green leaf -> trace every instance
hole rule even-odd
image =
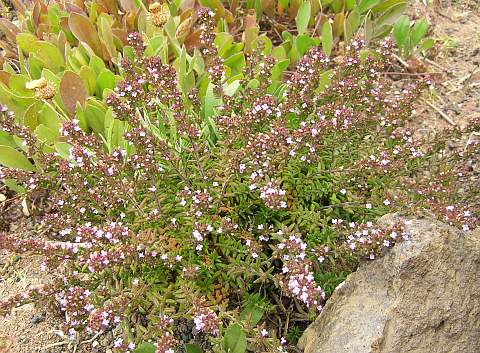
[[[355,6],[356,4],[356,0],[345,0],[345,9],[348,11],[352,10]]]
[[[320,79],[318,88],[317,89],[318,91],[322,91],[330,85],[333,74],[334,73],[332,69],[331,69],[324,72],[320,75]]]
[[[427,50],[431,48],[435,45],[435,42],[433,38],[426,38],[422,43],[419,48],[419,51],[423,51]]]
[[[42,68],[44,64],[33,54],[31,54],[28,58],[27,62],[28,62],[29,70],[30,76],[31,74],[32,79],[37,79],[41,77]]]
[[[405,3],[407,1],[405,0],[383,0],[377,5],[372,8],[372,12],[375,14],[381,13],[401,3]]]
[[[29,131],[34,131],[38,125],[39,113],[42,108],[43,108],[43,104],[39,101],[35,101],[29,106],[25,112],[23,119],[23,125],[29,128],[31,130]]]
[[[306,34],[305,34],[303,35],[299,35],[295,40],[296,49],[299,55],[302,56],[307,52],[307,50],[315,46],[316,46],[315,40],[311,38],[312,37]]]
[[[361,18],[359,13],[357,10],[353,10],[348,16],[344,23],[345,27],[344,31],[345,35],[345,41],[348,42],[354,37],[361,23]]]
[[[235,54],[226,59],[224,62],[225,65],[233,69],[241,70],[245,65],[245,59],[244,54],[243,52],[239,52]]]
[[[55,72],[59,72],[65,65],[64,57],[60,51],[54,44],[44,41],[39,40],[33,35],[29,33],[21,33],[17,35],[17,42],[20,48],[26,53],[30,55],[35,53],[35,57],[42,63],[42,66],[50,69]]]
[[[401,2],[391,7],[386,11],[376,20],[375,21],[375,27],[380,27],[386,25],[391,25],[395,24],[401,15],[403,14],[406,7],[406,2]]]
[[[54,131],[58,132],[60,128],[60,117],[58,113],[55,109],[53,109],[51,105],[47,104],[45,104],[39,112],[38,119],[39,124],[43,124],[53,131]]]
[[[33,91],[26,88],[26,84],[29,80],[30,81],[28,77],[24,75],[16,74],[10,76],[8,85],[11,90],[16,94],[20,95],[21,96],[33,96]]]
[[[22,117],[25,111],[35,100],[33,97],[22,96],[18,95],[13,92],[9,90],[7,86],[0,82],[0,103],[6,105],[10,110],[14,111],[18,117]]]
[[[16,36],[16,41],[18,45],[25,53],[30,54],[38,41],[37,37],[30,33],[21,33]]]
[[[274,47],[272,51],[272,55],[275,59],[279,60],[283,60],[287,58],[287,56],[285,48],[282,46],[276,46],[278,47]]]
[[[234,40],[233,36],[230,34],[225,32],[221,32],[216,35],[214,42],[218,49],[218,52],[221,57],[225,57],[225,53],[232,47],[232,44]]]
[[[344,3],[344,0],[333,0],[333,1],[330,6],[334,13],[338,13],[342,12],[343,7]]]
[[[113,20],[106,13],[101,13],[97,22],[99,32],[99,36],[100,40],[104,43],[107,50],[109,54],[112,58],[116,57],[117,53],[116,48],[114,41],[114,37],[112,32],[112,28]]]
[[[11,190],[19,194],[27,192],[26,191],[26,189],[22,186],[18,184],[15,180],[11,179],[4,179],[3,181],[4,185],[8,187]]]
[[[265,312],[265,310],[257,305],[250,305],[243,310],[240,315],[240,319],[244,320],[248,319],[250,322],[250,326],[255,327],[256,326],[263,316]]]
[[[202,349],[195,344],[190,344],[190,343],[185,345],[185,353],[203,353]]]
[[[155,353],[156,351],[156,347],[152,343],[144,342],[145,343],[141,343],[134,351],[134,353]]]
[[[286,59],[276,63],[272,70],[272,80],[276,80],[280,79],[282,74],[285,69],[287,69],[290,63],[290,60]]]
[[[6,132],[0,130],[0,145],[12,147],[13,148],[17,147],[17,145],[14,140],[13,137]]]
[[[420,43],[420,42],[424,37],[427,33],[429,27],[428,23],[425,19],[421,19],[421,20],[415,22],[414,26],[412,28],[410,33],[411,45],[413,47]]]
[[[91,100],[89,100],[86,105],[84,112],[86,121],[89,128],[91,128],[95,133],[100,134],[104,134],[105,112],[98,107],[93,104]]]
[[[102,59],[95,55],[92,55],[89,62],[89,67],[90,67],[95,71],[96,75],[98,75],[106,68],[105,65],[104,61]]]
[[[70,151],[72,147],[71,145],[65,142],[56,142],[54,146],[57,153],[63,158],[67,160],[69,159],[70,155]]]
[[[40,141],[49,146],[55,143],[58,139],[60,135],[59,132],[52,129],[48,127],[43,124],[39,124],[35,130],[35,133]]]
[[[409,51],[409,31],[410,21],[408,16],[403,15],[405,16],[401,16],[395,24],[393,30],[393,36],[395,40],[397,45],[404,55],[407,55]]]
[[[96,74],[94,70],[91,67],[87,66],[82,66],[79,71],[79,75],[88,91],[88,95],[94,95],[96,86]]]
[[[311,5],[310,1],[305,1],[300,7],[297,14],[296,19],[295,17],[296,23],[297,31],[299,35],[301,35],[305,33],[308,27],[311,15]]]
[[[114,89],[115,85],[115,76],[110,70],[106,69],[105,69],[98,75],[96,85],[96,96],[100,98],[103,98],[103,93],[104,89],[108,88],[110,89]]]
[[[333,45],[333,34],[332,27],[329,21],[327,21],[323,24],[322,31],[322,48],[326,55],[330,56],[332,51]]]
[[[20,152],[9,146],[0,145],[0,164],[6,167],[11,168],[16,168],[29,171],[35,171],[36,169],[24,155]]]
[[[226,353],[245,353],[247,346],[247,342],[246,335],[242,328],[239,324],[231,324],[227,329],[223,338],[223,343]]]
[[[378,4],[382,0],[361,0],[357,8],[357,9],[361,15]]]
[[[40,41],[36,45],[34,52],[38,59],[42,61],[45,65],[45,67],[50,69],[55,72],[59,72],[65,67],[65,63],[64,58],[60,51],[54,44],[48,42]]]
[[[149,57],[151,56],[158,55],[165,45],[168,45],[167,38],[162,34],[163,35],[158,35],[153,37],[149,39],[149,42],[145,50],[145,55]]]

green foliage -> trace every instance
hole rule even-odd
[[[400,180],[420,173],[423,163],[437,152],[436,146],[427,145],[428,156],[412,157],[409,135],[397,135],[423,85],[407,86],[405,98],[380,85],[379,72],[390,66],[390,43],[376,41],[392,31],[404,55],[411,55],[414,47],[425,48],[427,26],[423,20],[412,25],[402,15],[406,2],[394,0],[248,1],[239,5],[213,0],[200,2],[214,10],[213,16],[197,19],[206,13],[189,2],[175,1],[155,8],[140,1],[95,0],[87,3],[45,5],[42,1],[22,14],[19,28],[2,28],[18,45],[18,64],[6,61],[0,74],[0,99],[15,115],[6,114],[0,133],[0,162],[5,185],[21,192],[39,187],[48,189],[53,211],[46,224],[55,236],[65,233],[65,240],[76,249],[51,248],[37,242],[26,243],[0,234],[0,243],[19,253],[32,246],[68,281],[58,281],[52,291],[61,296],[72,288],[82,295],[68,299],[78,308],[79,321],[66,323],[76,330],[97,329],[98,313],[117,313],[121,323],[117,327],[123,339],[137,343],[136,353],[154,352],[157,344],[168,342],[187,319],[187,330],[198,324],[198,336],[185,338],[182,349],[189,353],[208,351],[198,340],[209,341],[218,352],[244,353],[251,342],[266,350],[278,349],[283,328],[269,324],[293,312],[303,320],[311,320],[324,299],[355,267],[359,258],[381,253],[383,241],[351,243],[349,225],[359,226],[393,210],[404,210],[410,199],[409,190],[402,193]],[[307,299],[292,290],[287,283],[297,270],[308,282]],[[349,46],[336,45],[354,39],[361,30],[372,47],[362,47],[359,40]],[[289,328],[288,339],[296,342],[302,329],[296,326]],[[90,240],[88,234],[107,234],[115,240]],[[338,54],[357,63],[353,69],[346,60],[329,60]],[[78,236],[90,246],[76,248]],[[71,308],[57,303],[70,319]],[[72,260],[60,267],[66,253]],[[161,323],[164,317],[172,318],[168,324]],[[391,198],[397,205],[386,207]],[[387,154],[388,167],[381,163]],[[81,294],[88,289],[91,297]]]
[[[9,146],[0,145],[0,164],[10,168],[16,168],[28,171],[33,171],[36,169],[25,156],[20,152]]]
[[[305,33],[308,27],[310,21],[311,15],[311,5],[310,1],[305,1],[300,7],[296,16],[296,21],[297,31],[299,35],[301,35]]]
[[[239,324],[232,324],[227,328],[225,333],[223,337],[223,347],[227,353],[245,353],[247,346],[247,342],[246,335],[242,328]]]
[[[287,335],[287,337],[286,337],[289,342],[292,342],[297,343],[300,338],[303,332],[303,331],[300,327],[296,326],[293,326],[289,328]]]
[[[199,345],[193,344],[186,344],[185,347],[185,353],[203,353],[202,349],[197,346]]]
[[[408,57],[412,55],[416,51],[424,51],[432,47],[434,43],[431,38],[425,38],[428,31],[428,22],[424,19],[418,20],[411,26],[409,16],[401,16],[395,24],[393,30],[393,36],[400,51],[403,56]]]
[[[156,352],[156,348],[154,344],[145,342],[146,343],[141,343],[134,351],[134,353],[154,353]]]

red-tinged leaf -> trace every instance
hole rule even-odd
[[[273,0],[261,0],[261,3],[263,11],[266,15],[270,17],[274,17],[275,15],[275,1]]]
[[[7,72],[3,71],[0,71],[0,82],[4,83],[7,87],[8,86],[11,74]]]
[[[343,33],[344,29],[344,25],[345,17],[343,13],[344,12],[340,12],[335,15],[334,20],[332,27],[333,29],[333,33],[334,37],[340,37]]]
[[[135,12],[128,12],[124,17],[125,24],[126,24],[129,30],[133,31],[136,29],[136,25],[135,25],[137,17],[138,11],[135,10]]]
[[[119,15],[118,14],[119,9],[118,6],[118,1],[114,0],[97,0],[94,2],[96,2],[103,5],[108,11],[109,13],[114,15],[115,16]]]
[[[2,18],[0,18],[0,31],[4,33],[5,37],[11,42],[15,42],[16,35],[20,32],[19,28],[11,22],[6,19]]]
[[[23,1],[17,0],[10,0],[10,1],[14,7],[16,11],[22,15],[26,15],[25,14],[27,10],[27,9],[23,3]]]
[[[181,11],[181,12],[185,11],[189,9],[193,9],[195,7],[196,1],[197,0],[185,0],[183,1],[182,1],[179,8]]]
[[[103,4],[95,3],[97,13],[100,14],[104,13],[105,14],[109,14],[109,11],[108,10]]]
[[[244,52],[249,53],[253,42],[258,36],[259,28],[257,24],[256,17],[256,13],[255,9],[250,9],[244,21],[244,31],[242,36],[242,40],[244,43]]]
[[[63,102],[69,114],[73,115],[78,101],[83,107],[88,96],[87,91],[83,82],[80,76],[75,73],[71,71],[65,71],[60,83],[60,94]]]
[[[190,33],[186,38],[184,42],[185,48],[186,46],[187,51],[191,51],[193,48],[197,47],[200,43],[200,37],[202,32],[201,28]]]
[[[67,12],[71,13],[75,13],[79,14],[84,15],[86,14],[84,10],[80,7],[74,4],[68,3],[65,6]]]
[[[48,36],[50,28],[50,25],[46,23],[40,23],[37,28],[36,34],[38,38],[43,38],[46,36]]]
[[[13,47],[9,44],[6,42],[2,40],[0,40],[0,48],[4,52],[0,53],[0,57],[5,58],[3,57],[10,58],[16,58],[17,56],[17,55],[16,51],[13,51]]]
[[[119,0],[120,5],[123,11],[126,12],[132,12],[136,13],[138,11],[138,7],[136,5],[134,0]]]
[[[57,46],[62,54],[65,50],[65,46],[67,42],[67,41],[66,37],[65,32],[62,31],[58,34],[57,39]]]
[[[211,5],[214,9],[217,20],[223,17],[225,12],[225,9],[221,0],[210,0],[210,3]]]
[[[88,18],[80,14],[76,13],[71,13],[68,22],[70,29],[76,38],[80,41],[85,43],[94,51],[97,56],[101,57],[106,60],[110,60],[110,57],[100,41],[99,37],[94,25],[92,23]]]
[[[120,40],[123,45],[127,45],[127,38],[128,34],[126,30],[116,28],[112,28],[112,32],[115,37],[119,40]]]
[[[66,33],[66,34],[71,33],[68,23],[68,18],[66,17],[62,17],[64,18],[60,18],[59,24],[62,31]]]
[[[73,2],[75,5],[83,10],[85,9],[85,7],[84,0],[73,0]]]
[[[293,20],[296,18],[298,11],[299,8],[303,2],[302,0],[291,0],[289,5],[288,12],[290,19]]]
[[[230,6],[230,10],[232,14],[235,14],[238,6],[238,0],[232,0]]]
[[[224,16],[227,23],[227,24],[231,25],[235,22],[235,18],[231,12],[227,9],[225,9],[225,14]]]
[[[41,15],[43,11],[43,4],[39,3],[41,2],[36,2],[33,9],[32,16],[32,23],[34,28],[36,29],[38,26],[40,22]]]
[[[256,20],[256,12],[254,9],[250,9],[247,14],[244,21],[244,29],[247,30],[251,28],[253,28],[257,25]]]

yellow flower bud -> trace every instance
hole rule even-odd
[[[193,17],[189,17],[182,22],[180,24],[178,27],[175,35],[177,39],[181,40],[185,38],[191,30],[191,29],[193,25],[194,21]]]
[[[41,79],[34,80],[27,82],[25,86],[27,89],[34,90],[35,92],[36,97],[40,99],[45,99],[45,100],[53,98],[55,96],[56,92],[54,85],[50,82],[48,81],[44,78],[39,78]]]
[[[161,4],[157,2],[150,5],[149,9],[152,22],[155,26],[160,27],[164,25],[168,20],[170,16],[170,11],[167,3],[165,3]]]
[[[36,90],[44,87],[47,85],[47,81],[45,78],[41,78],[39,79],[30,81],[26,83],[26,88],[32,90]]]

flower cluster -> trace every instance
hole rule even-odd
[[[295,235],[291,235],[285,238],[277,245],[276,254],[283,262],[282,273],[277,279],[280,286],[286,291],[302,302],[306,307],[321,310],[325,295],[321,287],[317,285],[314,279],[313,272],[314,267],[312,261],[308,259],[307,252],[307,244],[299,237]],[[283,232],[279,231],[278,236],[283,238]]]
[[[279,188],[278,183],[274,180],[267,183],[260,191],[260,197],[263,201],[266,206],[272,209],[283,209],[287,208],[286,195],[286,191]]]
[[[381,227],[375,227],[373,222],[368,222],[357,227],[354,223],[349,226],[354,228],[355,231],[348,235],[346,242],[346,246],[353,252],[360,254],[361,256],[372,260],[382,253],[384,249],[391,248],[397,242],[403,240],[408,240],[409,238],[407,230],[405,229],[405,225],[400,222],[385,228]]]
[[[359,257],[374,258],[407,236],[401,223],[387,229],[374,226],[377,216],[388,212],[428,209],[468,231],[479,222],[472,200],[475,190],[463,184],[472,172],[450,164],[457,157],[440,154],[445,137],[423,142],[405,127],[416,99],[429,82],[418,81],[392,86],[381,73],[388,68],[393,50],[389,40],[370,50],[359,39],[347,47],[344,57],[331,60],[318,48],[312,48],[276,83],[271,74],[277,62],[260,46],[249,53],[236,91],[228,96],[223,74],[225,69],[214,42],[215,16],[207,10],[194,8],[198,16],[182,21],[184,32],[193,20],[200,28],[200,49],[206,70],[192,73],[196,88],[186,90],[175,66],[167,64],[158,56],[145,56],[146,45],[139,33],[129,33],[127,40],[136,57],[120,61],[122,79],[105,102],[114,114],[108,118],[114,139],[105,132],[89,131],[78,118],[63,122],[60,132],[63,150],[39,142],[37,134],[16,124],[14,114],[2,108],[0,118],[2,130],[17,137],[23,152],[36,164],[36,172],[2,167],[0,178],[13,178],[29,192],[47,188],[50,207],[41,220],[45,238],[20,239],[12,235],[0,233],[0,247],[19,253],[32,252],[45,257],[45,266],[56,270],[56,281],[43,288],[32,289],[0,304],[1,311],[35,300],[52,300],[65,315],[65,330],[72,339],[81,334],[93,335],[112,330],[119,332],[112,346],[120,352],[131,351],[144,339],[155,341],[157,353],[171,353],[183,339],[172,322],[192,322],[187,329],[218,344],[223,327],[243,319],[230,309],[246,295],[262,292],[263,300],[274,303],[277,290],[283,293],[280,309],[287,302],[301,320],[309,320],[308,312],[321,310],[330,281],[321,279],[322,269],[337,282]],[[265,350],[283,334],[282,328],[269,327],[266,320],[248,333]],[[167,7],[154,3],[150,8],[151,19],[158,27],[164,24]],[[471,142],[465,147],[464,156],[472,156],[478,144]],[[424,172],[427,165],[439,165],[435,176]],[[138,332],[126,331],[134,320]],[[200,305],[197,298],[209,298]]]
[[[195,324],[195,329],[200,332],[211,333],[209,334],[218,335],[218,318],[214,311],[209,308],[201,307],[200,308],[196,308],[193,319]]]

